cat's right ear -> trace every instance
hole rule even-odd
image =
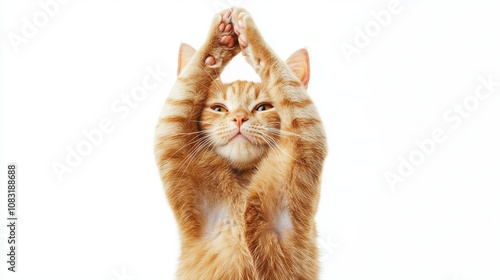
[[[309,83],[310,73],[310,67],[308,51],[305,49],[300,49],[292,54],[286,61],[287,65],[301,82],[306,89]]]
[[[178,66],[177,75],[179,75],[182,70],[189,62],[196,52],[194,48],[187,44],[183,43],[181,43],[179,50],[178,62]]]

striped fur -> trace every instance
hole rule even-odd
[[[282,279],[317,279],[319,267],[314,218],[319,198],[320,177],[326,152],[326,139],[319,116],[306,90],[309,79],[309,62],[306,50],[299,50],[285,63],[267,46],[247,12],[239,8],[230,9],[231,22],[224,18],[227,10],[215,16],[208,39],[197,53],[185,44],[180,47],[179,75],[162,110],[156,131],[155,155],[167,197],[178,223],[181,237],[181,253],[177,275],[177,279],[257,279],[261,280]],[[218,78],[225,65],[241,50],[261,77],[262,83],[241,81],[225,84]],[[248,46],[237,44],[230,48],[220,43],[223,34],[245,39]],[[229,33],[217,27],[224,21],[235,26]],[[205,63],[207,56],[213,56],[216,62],[213,66]],[[215,108],[222,105],[228,111],[218,112]],[[254,110],[262,104],[271,104],[263,107],[264,111]],[[238,129],[243,136],[235,136],[238,130],[237,119],[242,127]],[[236,25],[239,20],[243,21],[244,27]]]

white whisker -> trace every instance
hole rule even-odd
[[[224,89],[223,88],[223,84],[221,83],[217,83],[217,78],[214,78],[204,67],[203,69],[212,79],[212,84],[216,89],[217,90],[216,93],[223,93]],[[220,80],[220,77],[219,78]]]
[[[274,138],[271,137],[271,136],[264,133],[259,134],[271,142],[273,144],[270,146],[273,146],[280,150],[280,151],[291,159],[297,162],[302,163],[302,162],[289,155],[289,154],[280,147]]]
[[[274,135],[292,136],[298,137],[302,139],[307,141],[311,141],[313,139],[308,138],[298,134],[291,132],[278,129],[272,128],[265,128],[268,132]]]
[[[169,160],[182,149],[185,147],[194,143],[197,141],[200,141],[205,139],[208,138],[208,135],[204,135],[200,137],[198,137],[196,136],[200,136],[201,133],[206,133],[204,132],[210,133],[210,130],[206,130],[208,131],[199,131],[200,134],[196,135],[195,134],[195,138],[194,138],[190,140],[185,144],[181,147],[176,150],[167,160]],[[184,133],[180,133],[176,135],[181,135]],[[193,134],[194,134],[198,133],[198,132],[193,132]],[[188,135],[192,133],[186,133]]]

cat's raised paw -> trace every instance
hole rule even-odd
[[[264,61],[269,55],[269,49],[259,32],[250,14],[244,8],[234,7],[232,13],[231,20],[233,23],[235,32],[238,37],[238,43],[246,59],[258,73],[268,64]]]
[[[238,35],[238,42],[241,48],[245,49],[248,45],[248,41],[247,34],[248,23],[251,23],[251,19],[250,15],[245,9],[239,8],[235,8],[232,14],[232,21],[234,24],[235,33]]]
[[[214,67],[220,64],[220,58],[225,59],[225,58],[229,52],[231,57],[234,56],[239,48],[234,48],[238,45],[237,38],[233,24],[231,20],[232,13],[232,9],[227,9],[217,14],[214,19],[213,25],[212,38],[211,36],[212,45],[211,43],[212,49],[209,55],[205,59],[205,64]]]
[[[224,14],[221,22],[218,27],[219,32],[221,32],[222,36],[219,42],[224,45],[230,48],[234,47],[235,45],[235,38],[234,34],[233,25],[231,21],[231,15],[232,11],[228,9]]]
[[[213,56],[209,55],[205,60],[205,62],[206,64],[211,66],[215,64],[215,58]]]

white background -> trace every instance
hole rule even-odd
[[[266,40],[284,59],[299,47],[308,47],[311,61],[310,93],[322,116],[328,136],[329,154],[324,171],[321,201],[317,219],[322,270],[321,279],[448,280],[500,280],[500,86],[494,87],[494,93],[480,101],[459,126],[443,117],[455,105],[471,99],[481,76],[500,82],[500,4],[493,0],[463,1],[405,1],[400,3],[400,11],[348,61],[341,48],[342,43],[354,45],[357,29],[363,29],[375,19],[371,12],[387,9],[388,0],[366,1],[240,1],[253,15]],[[153,133],[159,111],[175,78],[178,45],[182,40],[198,48],[203,43],[216,6],[222,6],[225,1],[69,1],[16,52],[9,39],[13,33],[22,36],[23,16],[33,23],[33,16],[42,9],[38,1],[9,1],[0,3],[1,180],[0,279],[173,279],[180,247],[176,224],[163,193],[153,156]],[[19,175],[18,208],[18,273],[6,271],[6,170],[8,162],[17,162]],[[114,129],[75,167],[59,181],[52,167],[53,162],[65,163],[66,147],[75,148],[84,138],[82,131],[98,128],[100,120],[112,120]],[[430,137],[436,128],[444,131],[446,139],[432,150],[405,180],[391,189],[384,176],[387,172],[397,173],[402,158],[407,159],[419,151],[415,141]],[[146,67],[157,68],[171,74],[125,117],[113,111],[111,105],[139,85],[148,74]],[[225,80],[257,78],[240,56],[224,73]]]

